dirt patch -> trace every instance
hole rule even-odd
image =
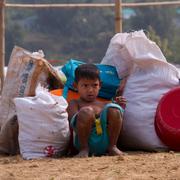
[[[180,180],[180,153],[176,153],[172,152],[168,153],[156,153],[134,152],[130,152],[122,157],[113,157],[105,156],[101,157],[79,158],[70,158],[50,159],[50,158],[34,160],[24,160],[19,156],[14,156],[8,157],[0,156],[0,179],[3,180],[15,180],[13,179],[22,180],[38,179],[49,180],[66,180],[64,179],[72,180],[70,179],[77,180],[81,179],[94,180],[120,180],[118,179],[125,180],[129,179],[138,180],[160,179],[173,180]]]

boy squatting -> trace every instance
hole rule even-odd
[[[110,155],[120,155],[122,154],[121,150],[117,148],[117,143],[120,132],[122,128],[122,121],[123,109],[121,106],[126,104],[125,98],[121,96],[116,97],[115,103],[110,103],[99,101],[97,97],[100,89],[101,88],[100,73],[97,67],[93,64],[82,64],[76,68],[75,73],[75,85],[80,96],[78,99],[71,100],[67,109],[68,113],[68,118],[71,126],[75,135],[74,141],[74,145],[79,152],[76,156],[79,157],[88,157],[88,155],[102,155],[106,153]],[[96,122],[100,117],[100,128],[98,133],[97,129],[98,129]]]

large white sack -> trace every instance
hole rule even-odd
[[[9,65],[8,63],[7,75],[6,75],[0,101],[0,154],[5,153],[13,155],[19,153],[19,149],[17,143],[13,138],[17,139],[18,133],[18,125],[16,119],[16,113],[15,106],[13,100],[15,97],[34,96],[36,87],[40,82],[44,86],[50,88],[48,89],[62,88],[63,84],[60,77],[58,72],[50,65],[46,59],[42,58],[42,55],[38,53],[32,53],[22,48],[18,47],[14,47],[11,55]]]
[[[102,63],[116,66],[118,72],[120,77],[124,77],[129,75],[126,86],[125,87],[123,96],[127,99],[127,106],[124,113],[123,130],[120,143],[123,146],[128,149],[153,150],[162,149],[164,150],[168,148],[161,142],[155,131],[154,124],[154,119],[156,111],[157,106],[161,97],[168,91],[172,88],[179,85],[179,80],[180,76],[178,71],[175,67],[168,63],[167,63],[166,59],[160,49],[156,44],[156,43],[148,39],[142,30],[129,33],[120,33],[115,35],[112,39],[109,46],[105,56],[102,61]]]
[[[135,65],[132,73],[128,79],[123,95],[127,98],[127,106],[124,115],[125,120],[124,120],[122,137],[121,138],[121,145],[129,149],[157,150],[168,149],[161,141],[158,137],[155,131],[154,122],[156,111],[157,106],[160,99],[164,94],[172,88],[179,85],[179,75],[178,71],[175,67],[171,65],[166,63],[160,62],[148,63],[146,60],[146,64],[144,61],[140,66]],[[145,64],[145,66],[142,65]]]
[[[49,156],[62,156],[67,149],[67,146],[69,142],[70,133],[69,129],[68,116],[66,109],[68,104],[66,100],[61,96],[61,97],[53,95],[46,91],[41,89],[37,91],[36,96],[34,97],[15,98],[14,100],[16,107],[18,119],[19,127],[19,135],[18,139],[19,139],[20,152],[24,159],[28,159],[39,158]],[[54,149],[53,153],[51,150],[48,154],[48,148]]]

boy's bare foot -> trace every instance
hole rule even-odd
[[[85,149],[86,150],[81,150],[75,157],[81,158],[88,157],[89,151]]]
[[[108,152],[109,150],[109,155],[112,156],[124,155],[123,154],[123,152],[119,150],[116,146],[114,146],[110,148],[109,148]]]

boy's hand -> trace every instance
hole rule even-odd
[[[127,79],[127,77],[126,77],[122,79],[120,84],[117,90],[116,91],[116,96],[122,96],[124,89],[126,85]]]
[[[115,100],[114,98],[115,103],[119,104],[123,109],[125,109],[127,101],[126,100],[123,96],[117,96],[116,98],[115,96]]]

